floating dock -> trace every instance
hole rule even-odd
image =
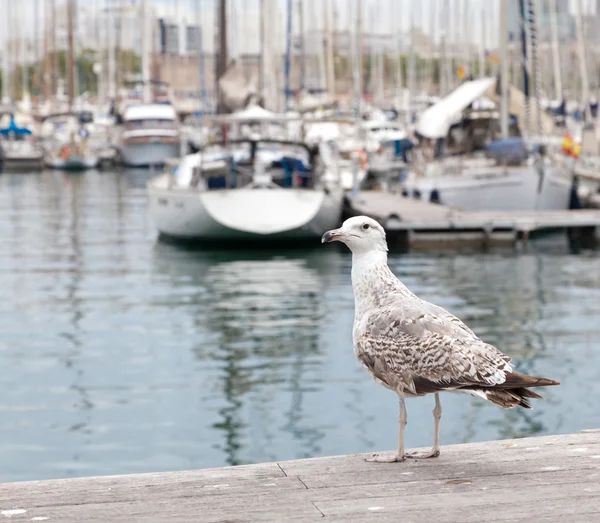
[[[392,243],[404,245],[411,248],[466,245],[481,246],[514,244],[520,239],[527,239],[533,234],[543,231],[565,230],[569,233],[570,238],[586,245],[600,245],[600,210],[588,209],[557,211],[465,211],[446,206],[386,192],[374,191],[359,192],[351,202],[348,214],[353,215],[363,214],[378,220],[385,228]]]
[[[191,471],[12,483],[0,484],[0,521],[94,522],[111,523],[131,522],[208,523],[259,522],[390,522],[477,523],[488,521],[587,523],[600,520],[600,429],[567,435],[444,446],[440,458],[389,464],[364,462],[365,455],[340,456]]]

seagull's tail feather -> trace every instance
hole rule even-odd
[[[525,398],[517,393],[518,389],[513,390],[495,389],[487,389],[483,391],[487,400],[503,408],[512,408],[518,406],[530,409],[531,405]]]
[[[531,376],[516,372],[511,372],[506,374],[506,381],[501,386],[504,388],[511,388],[509,389],[518,388],[530,387],[551,386],[560,385],[560,382],[546,378],[537,377]]]
[[[550,386],[559,385],[560,382],[546,378],[535,377],[515,372],[507,374],[505,382],[494,387],[481,390],[487,399],[491,402],[503,408],[510,408],[518,406],[525,408],[531,408],[531,404],[525,398],[542,399],[544,398],[527,387]]]

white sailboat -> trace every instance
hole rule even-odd
[[[35,170],[41,168],[43,164],[44,152],[32,130],[35,126],[33,120],[26,115],[15,114],[11,111],[1,115],[0,120],[0,168],[4,171],[22,171]],[[0,115],[4,110],[0,109]]]
[[[63,113],[50,115],[44,119],[41,129],[41,137],[46,151],[44,162],[46,166],[55,169],[74,171],[81,171],[96,168],[99,163],[99,156],[96,150],[90,146],[88,125],[82,117],[82,113]]]
[[[526,143],[519,136],[487,144],[486,152],[448,156],[441,156],[416,166],[403,183],[403,190],[410,195],[468,210],[563,210],[568,208],[571,188],[571,182],[565,170],[545,155],[530,154]],[[463,117],[463,112],[495,84],[495,78],[484,78],[463,83],[445,98],[425,111],[417,123],[416,130],[419,135],[435,142],[446,141],[450,127]],[[499,138],[497,112],[487,110],[482,112],[480,124],[475,124],[469,138],[485,143]],[[469,116],[474,122],[475,115]]]
[[[339,182],[335,153],[326,142],[312,148],[304,143],[275,139],[263,139],[251,136],[231,141],[222,141],[205,147],[198,153],[184,156],[173,171],[165,173],[149,182],[148,189],[151,216],[161,235],[180,239],[221,241],[232,240],[259,242],[310,239],[316,241],[326,228],[337,226],[341,218],[344,192]],[[235,115],[218,120],[243,124]]]

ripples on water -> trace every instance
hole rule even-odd
[[[145,185],[148,173],[131,171],[124,174],[100,173],[72,176],[55,173],[0,176],[0,282],[3,298],[0,304],[0,387],[0,481],[182,469],[394,448],[397,434],[397,402],[393,394],[375,385],[354,359],[351,342],[353,312],[349,254],[336,246],[316,246],[312,250],[243,252],[189,249],[157,242],[147,215]],[[596,251],[571,255],[561,235],[534,242],[528,251],[465,252],[390,254],[390,266],[412,290],[463,317],[478,333],[513,356],[520,370],[563,380],[562,387],[545,390],[546,402],[535,402],[535,410],[503,410],[466,396],[443,395],[442,442],[447,443],[565,432],[600,426],[600,415],[595,403],[599,390],[600,273]],[[408,401],[407,445],[429,445],[432,437],[431,397]]]

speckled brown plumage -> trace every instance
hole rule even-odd
[[[421,396],[432,393],[436,394],[436,430],[441,414],[437,393],[443,391],[462,392],[481,397],[504,408],[520,406],[530,408],[529,398],[542,398],[526,387],[559,385],[553,380],[528,376],[513,371],[510,358],[493,346],[483,341],[459,319],[440,307],[420,299],[398,280],[387,265],[387,246],[383,229],[377,222],[366,217],[355,217],[346,221],[340,229],[326,233],[322,241],[342,241],[353,251],[352,282],[355,304],[353,339],[355,353],[360,362],[373,376],[378,383],[396,392],[400,396],[401,419],[401,444],[397,461],[403,459],[402,421],[405,397]]]
[[[520,405],[526,407],[530,406],[520,394],[522,387],[558,384],[550,379],[534,378],[513,372],[510,358],[493,346],[483,341],[459,319],[440,307],[420,299],[398,280],[387,265],[386,256],[373,256],[368,253],[361,253],[353,258],[352,280],[355,302],[355,319],[353,337],[356,356],[380,384],[408,397],[440,391],[462,391],[477,395],[486,395],[487,399],[503,407]],[[500,389],[504,387],[512,391],[509,396],[488,393],[493,389]]]

